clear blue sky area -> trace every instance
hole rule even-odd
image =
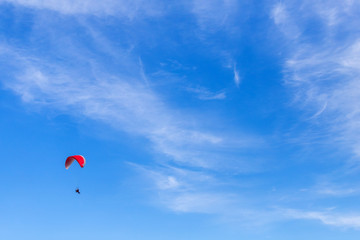
[[[360,116],[359,111],[360,91],[360,3],[356,1],[319,0],[287,1],[188,0],[173,2],[153,0],[73,0],[51,1],[29,0],[0,0],[0,183],[0,239],[11,240],[115,239],[178,240],[218,239],[235,240],[282,240],[327,239],[358,240],[360,228]],[[83,155],[88,163],[83,169],[75,162],[67,171],[64,166],[67,156]],[[76,188],[80,189],[81,195],[75,193]]]

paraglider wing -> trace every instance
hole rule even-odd
[[[82,168],[85,166],[86,162],[85,158],[83,156],[79,155],[72,155],[74,156],[69,156],[66,160],[65,164],[65,168],[68,169],[72,163],[76,160]]]

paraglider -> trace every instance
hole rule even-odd
[[[85,166],[86,162],[85,158],[81,155],[72,155],[74,156],[70,156],[66,159],[65,164],[65,168],[68,169],[72,163],[76,160],[79,164],[81,167],[82,169]]]
[[[71,166],[74,161],[77,161],[81,168],[83,168],[85,166],[86,162],[85,158],[81,155],[75,155],[71,156],[67,157],[67,158],[65,162],[65,167],[67,170]],[[80,192],[79,188],[76,188],[75,192],[79,194],[80,194]]]

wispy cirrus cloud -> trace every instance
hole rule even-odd
[[[241,81],[239,73],[239,71],[236,67],[236,66],[235,64],[233,69],[234,77],[234,81],[236,86],[239,87]]]
[[[286,6],[283,3],[279,2],[273,8],[271,13],[271,17],[272,17],[274,22],[282,32],[284,34],[289,38],[295,39],[299,36],[300,32],[298,25],[294,22],[296,21],[290,13]]]
[[[336,226],[354,226],[354,217],[346,215],[342,224],[337,224],[341,214],[316,211],[300,211],[292,214],[276,211],[272,207],[283,203],[280,199],[288,197],[285,193],[271,193],[271,173],[261,175],[264,159],[269,161],[264,150],[268,143],[264,137],[244,133],[239,130],[234,130],[218,115],[215,120],[202,113],[174,107],[158,92],[152,88],[152,74],[147,75],[147,60],[134,51],[136,43],[122,38],[111,41],[94,27],[84,24],[86,42],[76,42],[53,29],[49,38],[34,38],[50,43],[51,48],[36,52],[40,47],[35,40],[29,48],[3,43],[1,59],[2,67],[6,67],[7,77],[1,80],[3,86],[17,95],[29,106],[34,106],[92,119],[111,126],[115,129],[146,139],[155,156],[149,165],[131,165],[151,181],[153,193],[157,193],[159,205],[176,212],[194,212],[212,214],[241,222],[245,220],[268,222],[288,218],[319,219],[324,223]],[[351,104],[357,97],[358,84],[353,78],[358,68],[358,45],[352,39],[341,47],[334,47],[330,41],[320,47],[302,40],[302,28],[294,15],[294,7],[277,3],[271,13],[274,22],[294,46],[283,65],[287,86],[294,90],[294,96],[309,116],[308,121],[324,121],[330,130],[338,134],[338,141],[345,143],[353,142],[357,137],[357,108]],[[142,1],[126,2],[122,11],[117,11],[117,3],[103,8],[101,3],[95,3],[96,9],[91,6],[79,6],[87,2],[77,3],[69,11],[67,2],[16,2],[21,5],[38,9],[48,9],[65,14],[93,14],[97,16],[122,14],[129,19],[144,16],[159,16],[161,9],[142,9]],[[196,18],[200,31],[211,33],[236,26],[230,24],[237,5],[236,1],[218,1],[214,3],[193,1],[189,10]],[[222,100],[215,103],[228,101],[227,92],[195,87],[188,90],[202,100]],[[342,192],[337,187],[322,186],[305,196],[320,195],[337,196],[353,194],[351,187]],[[239,71],[233,63],[233,58],[230,54],[224,54],[229,72],[229,80],[239,86],[241,80]],[[333,33],[340,22],[334,22],[338,17],[323,18]],[[139,34],[139,39],[145,40],[147,32],[135,25],[131,31]],[[184,68],[183,64],[172,59],[172,68],[178,70]],[[212,49],[216,54],[223,53],[223,45],[215,45]],[[127,7],[132,8],[134,3],[140,5],[127,12]],[[32,32],[44,30],[32,28]],[[253,186],[242,188],[241,184]],[[344,12],[331,13],[336,16]],[[338,83],[339,78],[346,80]],[[255,184],[250,181],[256,178]]]
[[[360,214],[346,214],[332,213],[332,211],[326,211],[322,212],[318,211],[301,211],[292,209],[288,209],[283,211],[286,216],[296,219],[317,220],[321,222],[326,225],[336,226],[337,227],[350,228],[359,229],[360,227]]]
[[[322,113],[323,121],[328,122],[330,130],[337,134],[338,137],[333,139],[340,140],[353,148],[354,153],[359,154],[359,146],[360,140],[358,137],[358,129],[360,122],[358,115],[358,107],[354,103],[360,99],[359,84],[359,79],[357,76],[360,71],[357,63],[358,45],[357,39],[354,43],[337,48],[328,47],[317,52],[308,49],[302,54],[287,61],[286,68],[289,74],[287,83],[293,86],[296,91],[296,98],[305,100],[303,102],[319,109],[314,115],[317,117]],[[324,113],[326,107],[326,115]]]
[[[217,0],[213,1],[199,0],[193,0],[186,4],[185,5],[190,13],[191,12],[196,21],[197,25],[193,30],[195,34],[207,49],[208,54],[214,55],[221,60],[223,67],[224,68],[233,72],[233,80],[238,88],[241,81],[239,70],[236,68],[235,59],[234,51],[226,45],[232,46],[233,42],[240,41],[242,33],[242,30],[238,22],[242,21],[247,17],[241,18],[238,16],[245,16],[242,4],[244,3],[234,0]],[[218,43],[220,37],[224,43],[219,45]],[[215,38],[215,34],[219,34]]]
[[[266,142],[258,137],[247,135],[234,137],[230,135],[215,133],[208,129],[201,126],[202,121],[194,116],[190,116],[185,112],[174,111],[143,80],[145,73],[138,65],[138,61],[128,58],[127,66],[132,65],[138,76],[134,73],[129,76],[120,74],[111,74],[107,72],[93,58],[86,72],[79,72],[74,68],[70,68],[36,57],[14,47],[5,46],[1,58],[3,63],[6,58],[7,69],[14,69],[10,79],[2,79],[3,86],[20,97],[27,106],[60,111],[65,114],[84,117],[98,121],[130,134],[142,137],[148,140],[158,160],[149,160],[150,166],[130,163],[133,168],[138,170],[139,176],[147,179],[143,182],[151,185],[152,192],[148,197],[154,199],[155,205],[160,206],[174,212],[211,214],[220,218],[231,218],[238,222],[242,215],[249,220],[248,224],[258,224],[258,219],[254,218],[254,214],[262,214],[262,210],[255,211],[250,202],[231,190],[223,191],[220,186],[229,184],[221,178],[222,173],[241,174],[262,171],[261,162],[249,158],[240,151],[247,149],[257,149]],[[238,206],[242,202],[246,202],[248,207]]]
[[[316,41],[312,42],[303,40],[310,38],[306,34],[300,39],[294,39],[290,36],[285,35],[292,43],[294,47],[288,51],[289,56],[284,65],[285,83],[294,90],[294,98],[297,103],[302,102],[303,109],[311,115],[310,119],[321,118],[321,121],[327,124],[327,130],[336,134],[333,140],[342,142],[353,149],[354,153],[358,155],[360,142],[358,130],[360,119],[357,114],[359,110],[356,104],[360,97],[358,72],[360,72],[360,65],[358,64],[360,48],[360,35],[351,29],[348,25],[353,26],[360,21],[354,15],[359,6],[354,2],[333,2],[325,7],[319,3],[310,4],[308,1],[304,6],[304,10],[312,7],[311,14],[304,15],[304,19],[318,17],[319,21],[318,24],[324,26],[321,42]],[[306,21],[298,21],[294,26],[294,19],[299,17],[298,11],[295,16],[283,13],[288,6],[280,5],[276,5],[273,10],[274,21],[282,30],[280,23],[293,26],[297,29],[307,29]],[[336,7],[336,13],[342,16],[334,20],[331,16],[331,11]],[[346,38],[339,39],[339,34],[345,34],[341,31],[346,31]],[[295,3],[291,3],[289,8],[293,8]],[[346,23],[346,26],[340,27]]]
[[[233,143],[225,143],[229,140],[224,136],[216,135],[193,124],[189,125],[184,117],[180,117],[167,106],[142,80],[139,71],[139,79],[132,78],[134,77],[104,74],[95,67],[91,69],[90,75],[80,77],[77,72],[52,64],[45,63],[41,59],[31,56],[26,57],[21,56],[14,50],[7,55],[20,70],[11,80],[3,82],[6,88],[10,89],[20,96],[24,102],[50,108],[58,109],[70,114],[74,112],[96,120],[102,121],[124,131],[146,137],[152,142],[155,149],[176,161],[206,167],[213,166],[220,158],[220,153],[209,149],[218,146],[221,153],[221,147]],[[251,140],[247,138],[243,146],[250,146],[252,141],[256,142],[255,138]]]
[[[162,15],[164,7],[160,1],[149,1],[137,0],[133,1],[123,0],[118,1],[114,0],[95,1],[93,0],[79,0],[71,1],[67,0],[61,1],[52,0],[48,1],[36,0],[0,0],[0,3],[9,3],[17,5],[36,9],[40,9],[56,11],[63,14],[79,14],[106,15],[110,15],[132,19],[143,15],[148,16],[157,16]]]
[[[156,167],[152,167],[130,163],[146,179],[150,179],[150,187],[154,188],[158,193],[155,200],[156,204],[160,204],[173,211],[180,212],[215,213],[222,214],[215,208],[225,208],[226,204],[225,203],[230,201],[230,198],[223,193],[216,191],[216,185],[220,184],[219,180],[211,174],[203,171],[192,170],[166,165]]]
[[[197,22],[200,28],[207,31],[212,31],[217,30],[224,27],[229,20],[231,20],[232,15],[236,12],[238,6],[238,2],[233,0],[216,0],[211,2],[204,0],[192,0],[191,3],[191,8],[193,13],[197,20]]]
[[[130,135],[142,138],[149,144],[142,150],[150,150],[154,157],[146,162],[150,166],[130,165],[137,169],[142,169],[139,175],[147,177],[146,183],[150,182],[153,186],[151,195],[157,195],[156,203],[174,212],[197,212],[237,218],[244,215],[245,207],[239,207],[241,197],[232,190],[223,191],[219,185],[227,185],[227,180],[222,180],[223,176],[255,173],[263,171],[263,152],[257,150],[268,147],[266,141],[263,137],[231,129],[222,120],[222,116],[213,117],[210,113],[205,114],[174,107],[153,86],[152,80],[167,82],[170,74],[175,78],[176,73],[155,74],[159,69],[147,70],[148,58],[140,56],[138,45],[144,44],[154,33],[153,29],[144,29],[137,23],[133,24],[127,20],[145,17],[160,16],[162,5],[152,8],[147,6],[155,2],[132,1],[122,2],[95,3],[90,7],[90,1],[72,3],[68,2],[11,1],[15,4],[38,10],[47,17],[45,10],[57,11],[61,14],[51,13],[51,23],[35,20],[34,25],[28,33],[30,41],[24,46],[2,42],[0,60],[2,69],[6,69],[7,76],[0,81],[4,87],[19,96],[28,107],[34,107],[98,121]],[[73,20],[71,26],[66,25],[66,29],[58,29],[64,26],[63,20],[68,17],[60,14],[81,16],[91,14],[101,18],[106,15],[120,16],[110,30],[100,31],[98,24],[83,18],[77,22]],[[200,24],[212,24],[229,15],[209,16],[217,11],[216,5],[203,8],[196,4],[196,11],[187,9],[198,18]],[[201,100],[226,100],[226,92],[199,87],[188,89]],[[167,61],[164,68],[176,71],[183,69],[194,70],[196,66],[175,60],[176,56]],[[126,22],[131,27],[130,38],[116,27]],[[231,0],[223,4],[226,11],[231,11]],[[251,202],[246,212],[252,212]],[[160,162],[162,167],[156,167]]]
[[[200,100],[221,100],[226,98],[226,92],[224,91],[217,92],[213,93],[206,89],[201,87],[196,87],[198,88],[187,88],[187,91],[197,94],[197,95]]]
[[[181,109],[175,109],[157,92],[152,87],[152,74],[146,75],[146,62],[134,51],[131,44],[120,45],[110,40],[95,27],[82,20],[79,28],[86,37],[86,45],[81,44],[77,38],[65,37],[58,38],[57,28],[45,27],[40,23],[30,35],[38,37],[39,30],[43,36],[44,32],[51,31],[46,41],[50,43],[50,49],[46,49],[47,55],[33,50],[42,48],[33,43],[38,47],[24,48],[14,45],[3,44],[0,60],[3,68],[6,68],[9,75],[1,81],[3,86],[17,95],[30,107],[59,111],[65,114],[92,119],[111,126],[115,129],[146,139],[149,145],[145,147],[155,155],[153,160],[148,161],[167,163],[165,170],[157,171],[153,166],[141,173],[148,175],[156,187],[154,192],[161,191],[160,203],[172,211],[195,212],[206,212],[217,206],[226,207],[226,203],[234,195],[219,193],[219,189],[200,187],[205,185],[212,186],[214,177],[206,177],[208,171],[220,172],[231,172],[235,174],[256,172],[262,169],[260,157],[256,160],[248,158],[247,154],[267,144],[261,137],[239,132],[229,134],[223,126],[221,131],[217,130],[222,121],[208,119],[200,114],[191,113]],[[225,92],[213,92],[200,88],[194,91],[201,100],[225,99]],[[199,168],[197,174],[205,177],[201,181],[188,171],[185,175],[186,168]],[[179,168],[176,172],[170,174],[173,164]],[[127,43],[128,39],[120,39]],[[212,199],[205,204],[207,198]],[[225,211],[216,211],[220,214]]]
[[[332,146],[332,159],[341,165],[334,169],[319,173],[320,179],[315,186],[303,191],[301,199],[311,199],[312,203],[318,203],[323,206],[331,203],[331,199],[336,197],[356,209],[353,200],[360,193],[357,187],[358,178],[353,175],[358,169],[358,164],[360,144],[359,131],[360,121],[358,105],[353,103],[360,101],[360,80],[358,76],[360,71],[359,58],[360,34],[353,29],[359,22],[357,15],[360,5],[354,1],[332,1],[328,2],[320,1],[303,1],[299,10],[297,0],[274,4],[271,14],[272,19],[275,25],[283,34],[283,38],[290,47],[286,49],[286,58],[283,65],[284,83],[293,96],[292,106],[295,106],[307,115],[301,119],[311,125],[307,131],[305,138],[297,136],[298,143],[308,142],[312,138],[316,138],[316,142]],[[359,214],[348,214],[341,203],[330,211],[308,210],[301,209],[288,211],[288,216],[299,219],[318,220],[324,224],[340,227],[359,228]],[[341,151],[342,155],[335,157],[335,151]],[[315,29],[311,29],[314,25],[319,26]]]
[[[147,185],[157,193],[154,197],[153,204],[162,206],[172,211],[180,213],[199,213],[211,215],[216,217],[217,221],[234,224],[238,227],[251,227],[263,225],[281,220],[288,217],[276,209],[271,207],[270,204],[264,204],[264,199],[255,197],[251,198],[245,196],[250,187],[245,184],[241,187],[244,191],[234,191],[233,187],[239,183],[224,182],[214,171],[193,170],[164,165],[155,167],[130,163],[146,180]]]
[[[262,139],[254,136],[234,137],[223,134],[215,133],[201,126],[201,117],[195,122],[194,116],[190,116],[185,112],[174,111],[143,81],[144,73],[137,64],[138,61],[129,59],[127,65],[134,63],[134,71],[138,71],[138,78],[119,74],[109,74],[92,59],[91,68],[86,72],[80,72],[64,66],[55,64],[25,53],[7,45],[1,58],[6,60],[8,69],[15,69],[11,78],[2,81],[3,86],[20,97],[27,106],[39,108],[56,110],[68,115],[79,116],[95,120],[132,135],[139,136],[149,141],[149,145],[156,157],[143,165],[130,163],[131,167],[138,170],[138,178],[146,178],[145,183],[151,186],[151,193],[147,196],[154,201],[154,205],[162,207],[174,212],[211,214],[219,218],[229,218],[227,216],[238,219],[242,216],[252,219],[251,206],[246,209],[237,205],[243,201],[238,194],[230,190],[224,192],[220,186],[228,184],[220,176],[224,173],[240,174],[262,171],[261,163],[240,154],[243,149],[258,149],[260,145],[265,143]],[[251,224],[258,221],[254,218]]]
[[[324,188],[321,188],[317,191],[319,194],[335,196],[346,196],[356,194],[354,193],[359,193],[359,189],[347,188],[349,189],[337,188],[333,188],[328,187]]]

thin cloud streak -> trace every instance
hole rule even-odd
[[[216,0],[211,2],[204,0],[193,0],[190,7],[192,12],[196,18],[198,25],[200,29],[208,32],[212,32],[223,28],[226,23],[231,20],[232,15],[234,14],[236,10],[238,5],[237,1],[233,0]]]
[[[305,103],[322,109],[312,117],[323,116],[322,120],[326,122],[333,132],[339,136],[344,138],[346,144],[351,146],[356,154],[360,156],[358,152],[360,142],[358,128],[360,124],[359,111],[357,106],[352,104],[360,99],[359,80],[357,76],[360,71],[360,67],[357,66],[356,61],[358,51],[356,51],[358,44],[356,41],[353,45],[347,46],[334,53],[332,48],[322,50],[320,53],[311,51],[303,54],[301,58],[293,58],[287,62],[287,71],[290,75],[286,82],[296,89],[297,98],[304,100]],[[324,112],[326,107],[326,115]]]
[[[236,67],[236,65],[234,65],[233,71],[234,77],[234,81],[236,86],[239,87],[241,79],[240,78],[239,72]]]
[[[343,2],[333,1],[304,1],[300,10],[297,1],[289,1],[285,3],[276,3],[270,13],[273,22],[279,31],[283,33],[283,41],[292,47],[283,51],[287,55],[283,67],[284,79],[284,84],[293,95],[293,106],[305,113],[303,120],[312,125],[306,133],[306,137],[296,136],[298,144],[308,143],[314,137],[318,142],[332,147],[331,153],[345,149],[339,159],[333,160],[341,163],[342,167],[319,174],[320,179],[325,178],[325,182],[321,181],[313,187],[301,193],[300,200],[310,199],[313,203],[317,202],[323,206],[332,201],[335,197],[348,203],[347,209],[351,207],[356,208],[353,204],[352,197],[358,196],[359,192],[357,187],[358,179],[351,174],[352,171],[358,171],[358,160],[360,156],[360,121],[359,108],[355,103],[360,101],[360,80],[359,76],[360,70],[359,60],[360,44],[360,34],[353,28],[359,24],[359,20],[356,16],[360,5],[352,1]],[[360,214],[349,214],[341,210],[341,204],[328,211],[316,210],[310,211],[297,208],[285,210],[284,214],[293,219],[316,220],[326,225],[348,228],[359,229],[360,225]],[[315,21],[318,25],[319,32],[311,29]]]
[[[301,211],[292,209],[283,210],[285,215],[294,219],[298,219],[315,220],[321,221],[323,224],[328,225],[339,227],[350,228],[359,229],[360,227],[360,215],[358,214],[335,214],[330,211],[326,212],[312,211]]]
[[[206,89],[201,87],[196,87],[198,88],[187,88],[186,90],[193,93],[197,94],[198,98],[201,100],[222,100],[226,98],[226,94],[225,91],[215,92],[216,93],[210,92],[210,91]]]
[[[307,112],[313,115],[307,120],[320,121],[326,124],[327,130],[336,136],[332,138],[335,142],[341,142],[346,146],[352,148],[355,155],[360,157],[360,146],[359,129],[360,123],[359,110],[357,106],[354,102],[358,102],[360,98],[359,83],[359,79],[358,75],[360,72],[359,58],[360,48],[360,35],[346,26],[342,26],[348,33],[347,38],[342,40],[337,40],[337,32],[344,23],[344,19],[347,19],[346,23],[354,24],[360,21],[355,18],[350,6],[354,7],[354,11],[356,11],[355,3],[349,3],[345,4],[338,2],[333,2],[327,7],[323,8],[318,4],[305,4],[304,9],[311,8],[312,16],[319,16],[321,20],[321,24],[326,25],[322,44],[314,43],[306,43],[296,40],[284,33],[287,39],[292,42],[293,48],[289,50],[289,57],[284,65],[285,80],[285,84],[293,90],[295,103]],[[284,5],[275,5],[273,12],[275,24],[281,29],[283,24],[293,26],[298,29],[306,29],[299,19],[294,26],[294,21],[300,14],[291,16],[286,12]],[[324,17],[324,11],[330,11],[337,6],[337,14],[341,14],[342,17],[335,22]],[[289,2],[290,9],[295,3]],[[310,113],[317,109],[315,114]]]
[[[273,8],[271,12],[271,18],[272,16],[274,22],[278,27],[282,33],[286,35],[286,37],[293,39],[295,39],[299,37],[300,31],[295,23],[295,21],[289,13],[286,7],[283,3],[279,2]]]
[[[56,11],[62,14],[76,15],[77,14],[89,14],[101,16],[108,15],[116,16],[120,17],[124,17],[130,20],[142,16],[161,16],[163,13],[163,6],[160,1],[152,0],[148,1],[140,0],[105,0],[101,1],[87,0],[61,0],[63,1],[49,0],[45,1],[39,0],[0,0],[0,4],[3,3],[9,3],[25,7],[38,9],[41,10],[47,10]]]
[[[152,180],[150,181],[146,181],[158,194],[156,195],[157,199],[155,200],[156,204],[160,203],[171,211],[180,212],[187,212],[208,213],[206,214],[216,213],[220,214],[218,207],[225,208],[225,202],[229,202],[231,198],[227,198],[226,194],[215,191],[215,187],[221,183],[212,175],[203,171],[197,171],[166,165],[155,167],[149,167],[142,165],[132,163],[128,163],[146,179]]]
[[[250,199],[237,191],[228,191],[224,190],[224,186],[232,184],[225,183],[211,172],[198,171],[168,166],[150,167],[132,163],[128,163],[135,169],[145,178],[144,183],[151,188],[157,193],[154,197],[154,205],[161,205],[161,207],[165,207],[170,211],[182,213],[199,213],[213,215],[218,220],[227,224],[236,224],[236,226],[249,227],[265,225],[271,222],[278,221],[285,217],[276,210],[266,205],[259,199]]]

